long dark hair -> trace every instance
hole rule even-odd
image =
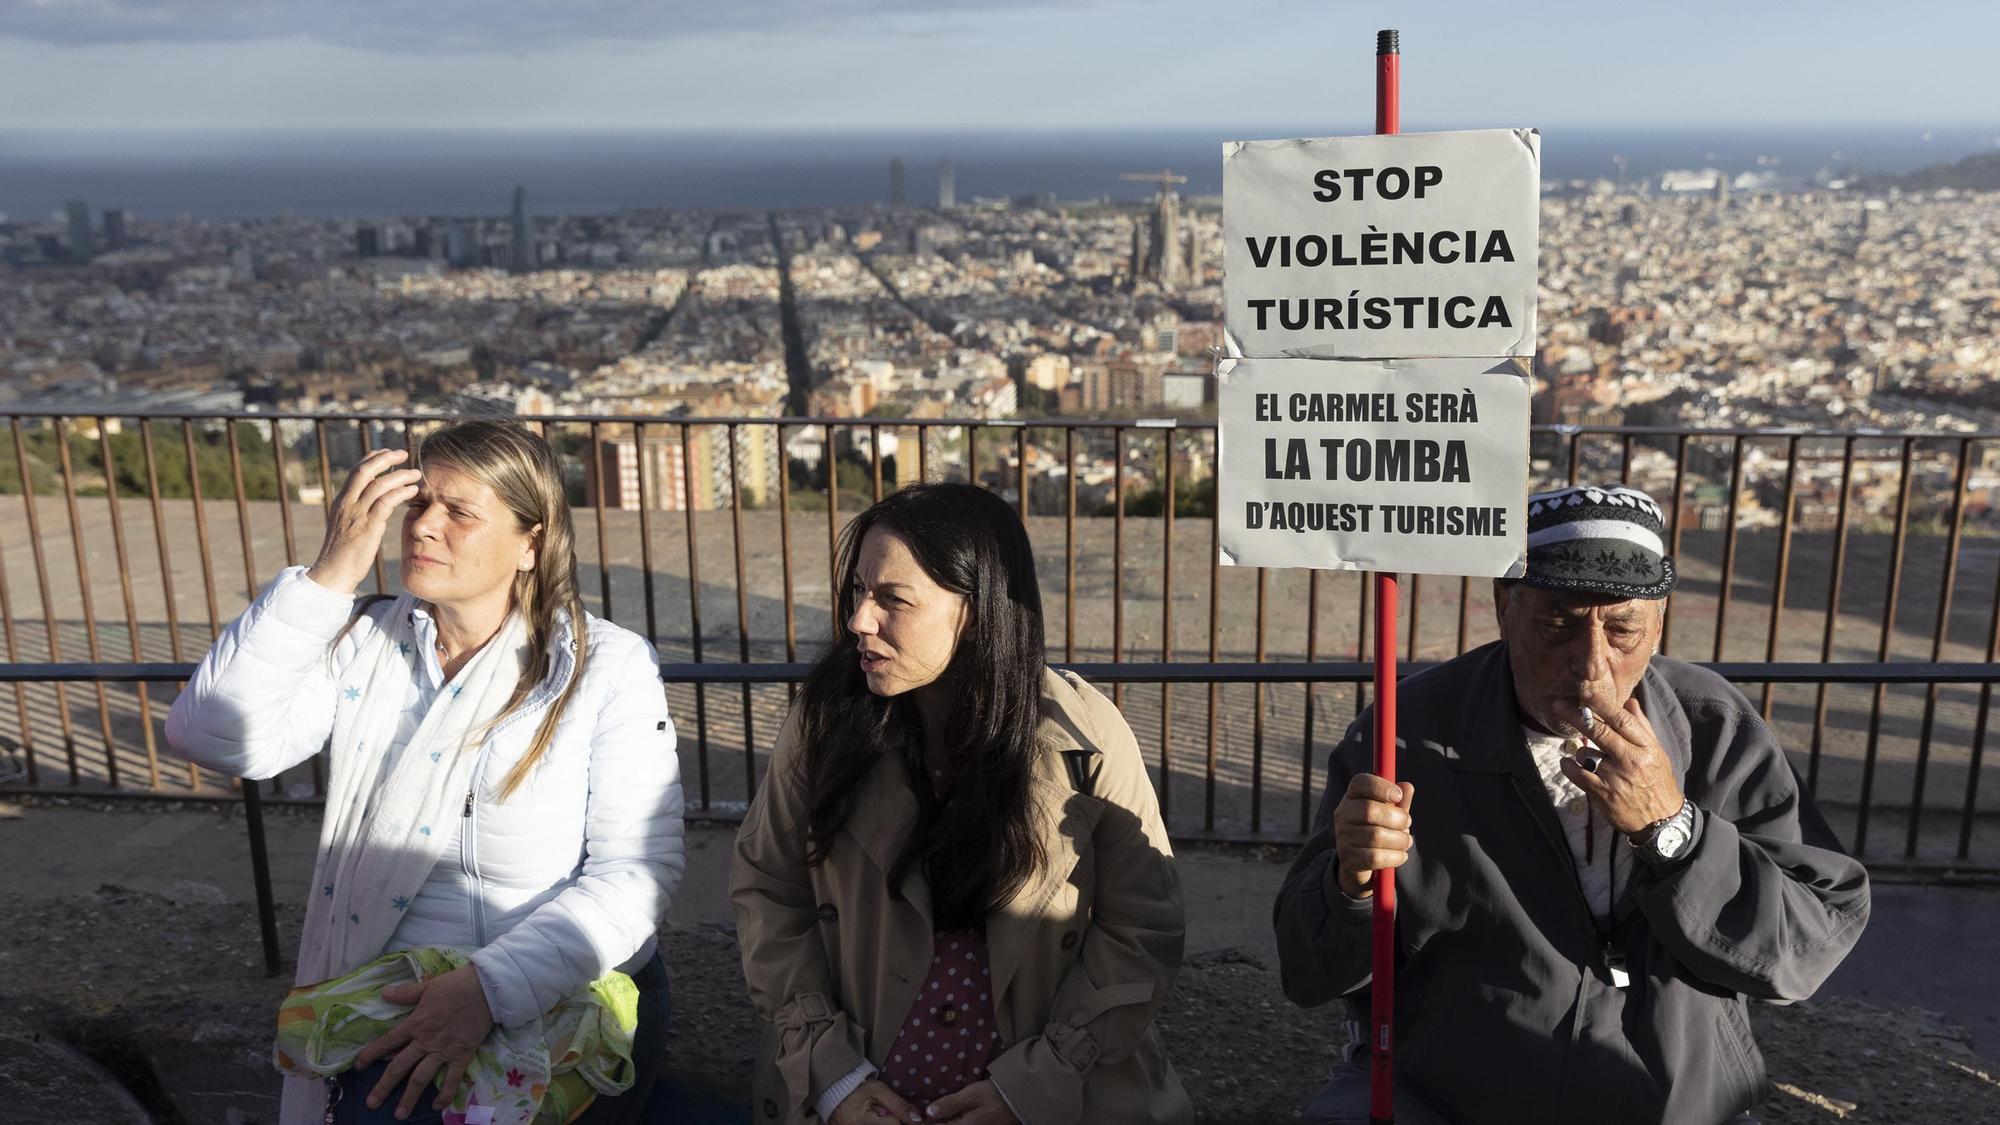
[[[996,495],[972,484],[941,483],[906,486],[860,513],[842,535],[832,639],[806,678],[799,706],[810,862],[823,862],[852,811],[861,783],[882,753],[898,755],[921,814],[888,878],[896,894],[912,864],[921,864],[931,889],[934,919],[945,929],[974,925],[1018,891],[1044,860],[1030,798],[1045,657],[1042,611],[1030,542],[1016,512]],[[942,763],[952,784],[942,799],[933,794],[927,771],[919,718],[907,696],[884,698],[870,693],[859,665],[856,637],[847,628],[856,604],[853,588],[863,540],[876,527],[898,534],[930,579],[967,600],[966,627],[938,686],[954,694]]]

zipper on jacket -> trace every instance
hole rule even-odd
[[[468,790],[461,833],[461,863],[468,885],[471,918],[476,946],[483,947],[486,943],[484,920],[483,896],[477,869],[476,850],[476,819],[473,813],[473,792]]]
[[[480,948],[487,944],[482,885],[478,870],[476,843],[477,826],[476,807],[476,793],[490,749],[501,732],[512,726],[529,708],[524,707],[487,733],[477,748],[462,814],[461,839],[461,868],[467,880],[475,942]]]
[[[467,881],[471,917],[476,948],[486,945],[483,895],[477,867],[475,797],[485,750],[483,744],[476,757],[463,809],[461,831],[461,866]]]
[[[502,731],[511,726],[527,712],[544,706],[564,689],[575,674],[575,665],[573,659],[569,664],[562,682],[553,693],[540,693],[486,734],[477,750],[462,814],[461,837],[461,868],[467,880],[475,942],[476,947],[484,947],[487,943],[482,889],[477,866],[475,800],[476,792],[489,749]]]

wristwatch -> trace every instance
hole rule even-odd
[[[1685,798],[1680,810],[1672,816],[1647,826],[1630,837],[1630,843],[1643,859],[1655,865],[1662,865],[1676,861],[1687,853],[1693,842],[1695,807],[1691,801]]]

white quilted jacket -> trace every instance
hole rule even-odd
[[[530,779],[503,805],[495,800],[496,791],[575,668],[567,622],[552,637],[552,671],[519,712],[502,722],[481,746],[473,774],[476,797],[464,828],[469,877],[462,885],[479,946],[473,960],[494,1017],[502,1026],[526,1022],[610,968],[634,970],[653,954],[656,930],[684,871],[683,804],[673,730],[652,645],[620,626],[589,616],[587,668],[547,754]],[[167,723],[167,742],[186,758],[234,776],[263,780],[307,759],[326,745],[333,724],[338,676],[394,604],[386,599],[372,606],[334,647],[353,610],[350,600],[329,595],[296,567],[285,570],[221,636],[173,705]],[[330,770],[343,768],[336,747]]]

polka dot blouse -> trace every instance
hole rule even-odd
[[[881,1079],[920,1111],[933,1101],[986,1078],[988,1064],[1003,1050],[992,1000],[989,957],[985,937],[975,930],[938,931],[931,970],[881,1070]]]
[[[880,1079],[921,1112],[932,1102],[987,1078],[987,1066],[1003,1049],[993,1005],[989,955],[984,933],[977,929],[936,931],[932,966],[881,1071]],[[951,779],[935,766],[927,771],[935,794],[948,795]]]

